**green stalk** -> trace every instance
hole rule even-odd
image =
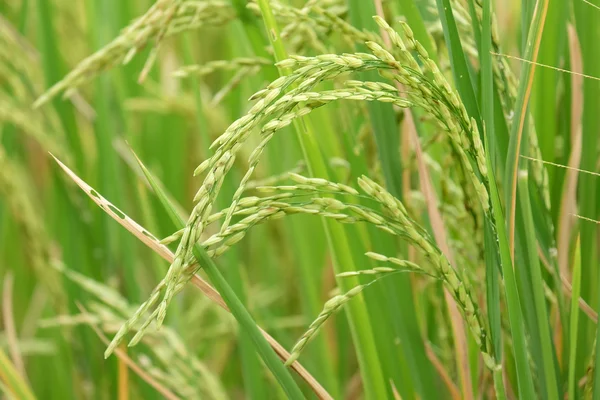
[[[489,326],[494,348],[494,354],[500,363],[502,362],[502,337],[500,300],[500,283],[498,266],[500,262],[497,251],[497,246],[494,240],[494,234],[491,222],[486,219],[485,224],[485,250],[486,272],[486,292]],[[491,55],[491,22],[492,0],[483,0],[481,47],[480,55],[481,61],[481,74],[482,86],[481,95],[482,115],[485,129],[484,133],[486,141],[495,142],[494,103],[494,88],[493,71]],[[497,399],[505,399],[506,395],[501,372],[496,372],[493,376]],[[493,151],[488,147],[487,151],[493,157]]]
[[[529,99],[535,73],[535,63],[522,68],[517,100],[514,107],[514,116],[510,134],[509,148],[504,175],[505,200],[507,208],[507,216],[509,240],[511,255],[514,261],[516,204],[517,198],[517,175],[519,167],[520,155],[526,153],[527,146],[522,146],[522,143],[528,143],[527,128],[526,124],[528,112]],[[529,33],[527,37],[527,43],[524,54],[524,59],[536,61],[545,21],[548,4],[548,0],[538,0],[535,9],[533,19],[530,25]]]
[[[536,322],[539,332],[539,341],[541,345],[541,355],[543,368],[544,380],[546,387],[546,395],[548,399],[557,400],[559,399],[557,376],[555,368],[555,354],[552,339],[549,328],[549,323],[548,312],[546,306],[544,292],[544,281],[542,277],[537,250],[534,225],[529,197],[528,182],[527,176],[519,176],[518,189],[519,199],[522,212],[524,228],[524,243],[523,244],[526,249],[526,264],[528,267],[531,278],[531,286],[533,294],[533,299],[535,311]]]
[[[356,301],[350,303],[348,307],[348,316],[352,333],[355,341],[357,355],[367,398],[374,399],[382,399],[388,396],[375,345],[373,333],[370,328],[368,312],[363,302]],[[305,118],[300,121],[294,120],[294,126],[310,175],[328,179],[329,175],[326,165],[320,151],[309,119]],[[335,272],[339,273],[345,270],[349,271],[356,270],[348,239],[343,228],[338,224],[329,220],[324,220],[324,227],[333,256]],[[288,57],[279,33],[279,29],[268,0],[258,0],[259,5],[268,34],[269,39],[274,50],[276,60],[281,61]],[[340,279],[338,283],[344,292],[358,285],[358,279]],[[280,75],[286,75],[290,72],[285,69],[280,69]]]
[[[250,336],[260,356],[276,378],[289,399],[305,399],[302,393],[288,371],[264,337],[249,313],[236,295],[212,260],[197,242],[194,246],[193,253],[196,259],[203,268],[207,275],[221,295],[242,329]],[[184,220],[180,220],[181,225],[177,228],[183,228],[185,224]]]
[[[29,13],[29,5],[30,1],[28,0],[23,0],[21,5],[20,18],[18,25],[18,29],[21,34],[24,34],[26,29]]]
[[[461,99],[469,115],[477,121],[480,132],[483,132],[478,102],[475,93],[474,83],[472,79],[468,62],[464,53],[458,31],[449,0],[436,0],[438,10],[442,24],[446,44],[448,48],[454,80]]]
[[[258,56],[270,59],[272,56],[265,50],[264,43],[264,38],[260,27],[260,23],[248,9],[246,0],[231,0],[236,9],[239,19],[243,25],[243,29],[252,48],[253,53]],[[277,78],[277,72],[275,68],[269,65],[264,74],[268,80],[273,80]]]
[[[91,249],[96,248],[98,243],[93,236],[97,231],[92,229],[89,223],[82,220],[71,211],[77,207],[64,180],[54,170],[50,176],[51,185],[48,197],[56,201],[53,206],[58,205],[58,209],[48,207],[48,215],[53,217],[48,230],[63,245],[62,258],[68,265],[75,266],[99,279],[101,269],[93,269],[90,260]],[[28,5],[36,7],[37,14],[36,24],[37,44],[40,54],[40,59],[46,85],[48,86],[60,80],[68,70],[65,60],[60,51],[60,30],[55,23],[58,12],[55,2],[48,0],[38,0]],[[57,98],[44,107],[54,108],[66,136],[69,153],[75,164],[84,174],[90,171],[80,134],[80,130],[73,105],[68,101]],[[79,358],[77,351],[65,342],[59,341],[58,345],[60,349],[59,356],[64,362],[63,368],[59,368],[57,362],[52,363],[38,362],[45,367],[54,366],[53,370],[49,372],[53,394],[58,393],[57,399],[75,393],[68,370],[76,368],[73,360]],[[84,329],[75,329],[75,336],[87,350],[87,355],[99,354],[100,348],[92,335]],[[74,300],[81,299],[81,291],[72,284],[64,284],[62,289],[68,296],[70,311],[75,313]],[[91,375],[96,376],[101,369],[98,363],[86,362],[85,367]],[[108,366],[105,371],[110,371],[113,366]]]
[[[509,249],[505,226],[502,222],[496,225],[498,242],[500,255],[500,262],[504,279],[505,292],[510,326],[510,330],[513,343],[517,374],[518,390],[519,398],[526,399],[531,399],[536,398],[533,380],[529,364],[527,344],[524,327],[524,320],[517,288],[517,284],[512,264],[510,249]],[[492,209],[496,221],[505,221],[495,180],[491,178],[490,183],[490,196],[492,204]],[[489,137],[485,135],[486,161],[489,170],[492,171],[491,153],[489,150]]]
[[[433,370],[426,355],[417,319],[410,279],[403,273],[379,282],[382,290],[375,289],[365,292],[365,299],[369,307],[371,323],[378,328],[375,334],[383,338],[377,342],[384,373],[392,378],[400,395],[407,400],[416,398],[415,387],[420,387],[420,395],[424,398],[431,398],[436,396],[436,386],[431,384],[435,378]],[[339,179],[355,182],[359,177],[370,174],[368,165],[364,157],[354,153],[352,138],[358,134],[356,129],[364,119],[350,121],[347,109],[348,104],[341,103],[342,118],[350,132],[341,136],[345,154],[351,166],[348,177]],[[360,246],[357,258],[364,257],[363,252],[374,251],[381,254],[395,254],[398,250],[397,239],[373,227],[367,226],[367,242]],[[388,343],[394,336],[402,343],[398,346]],[[385,311],[378,313],[379,320],[373,319],[373,311]],[[377,267],[376,263],[369,262],[370,267]],[[347,198],[347,202],[353,202],[357,199]],[[432,391],[427,394],[428,386]],[[366,264],[360,268],[367,268]]]

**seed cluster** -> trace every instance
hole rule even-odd
[[[249,215],[237,223],[228,227],[225,231],[212,236],[202,243],[212,258],[222,254],[232,245],[241,240],[249,229],[254,225],[291,214],[299,213],[317,215],[344,223],[368,222],[389,233],[400,236],[418,246],[431,263],[431,268],[423,268],[407,261],[374,253],[366,254],[375,260],[394,264],[396,268],[380,267],[369,270],[345,273],[340,276],[374,275],[403,271],[421,272],[443,281],[459,304],[487,364],[492,370],[499,367],[490,351],[491,345],[486,333],[484,320],[472,298],[470,286],[450,264],[446,258],[435,245],[432,238],[409,217],[403,204],[382,187],[366,177],[362,177],[359,181],[361,188],[384,208],[389,218],[371,209],[353,204],[348,204],[334,198],[326,197],[314,197],[300,202],[306,194],[317,195],[322,192],[357,195],[355,190],[345,185],[331,182],[318,178],[308,178],[297,175],[292,175],[298,185],[268,187],[258,188],[264,192],[284,192],[269,198],[250,197],[240,200],[235,215]],[[293,362],[307,343],[329,317],[344,304],[364,289],[364,285],[341,296],[337,296],[331,300],[317,319],[293,349],[291,362]],[[225,210],[209,218],[211,222],[223,217]]]
[[[147,345],[143,352],[130,354],[154,379],[175,393],[186,398],[206,398],[219,399],[226,398],[226,392],[219,380],[214,374],[194,353],[189,351],[181,337],[172,329],[165,327],[163,329],[149,333],[144,338],[143,342]],[[114,333],[123,322],[123,316],[129,315],[136,309],[118,291],[113,288],[68,268],[57,262],[52,265],[67,278],[79,286],[94,298],[94,301],[88,301],[86,313],[71,315],[63,315],[40,321],[40,328],[50,328],[60,326],[72,326],[84,324],[98,325],[105,333]]]
[[[167,1],[157,1],[144,15],[122,30],[121,34],[110,43],[82,61],[67,75],[53,86],[35,102],[34,106],[39,107],[62,92],[67,98],[73,90],[102,72],[107,70],[121,63],[126,64],[153,39],[157,44],[164,38],[188,30],[195,29],[207,25],[221,25],[233,19],[235,15],[231,6],[228,2],[219,0],[197,1]],[[147,73],[147,69],[151,64],[157,53],[153,52],[142,74]]]

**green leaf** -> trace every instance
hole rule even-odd
[[[519,179],[519,186],[518,190],[523,220],[524,230],[523,235],[525,240],[522,244],[526,251],[526,259],[524,260],[529,271],[536,319],[533,323],[537,324],[537,329],[539,336],[538,340],[540,345],[544,379],[542,381],[546,384],[545,393],[548,399],[559,400],[559,384],[557,380],[557,369],[555,363],[556,356],[550,331],[550,326],[544,291],[544,282],[541,271],[537,250],[537,244],[529,196],[528,183],[527,175],[522,175]]]
[[[519,80],[518,94],[514,109],[513,123],[511,127],[510,138],[504,177],[505,196],[507,211],[509,242],[511,253],[514,258],[514,248],[515,226],[517,194],[517,174],[521,155],[527,154],[528,144],[528,112],[529,100],[536,64],[530,64],[522,68]],[[527,25],[529,29],[524,54],[526,60],[536,61],[547,10],[548,0],[538,0],[535,9],[531,23]]]
[[[486,274],[486,294],[488,309],[488,319],[495,355],[500,363],[502,359],[502,334],[501,321],[499,275],[501,268],[501,262],[498,252],[498,247],[495,241],[494,232],[490,221],[486,218],[484,223]],[[491,0],[484,0],[483,4],[481,44],[480,56],[482,85],[481,86],[481,98],[484,133],[486,143],[496,143],[494,112],[494,93],[493,69],[491,55],[491,17],[492,5]],[[505,398],[504,385],[501,377],[497,372],[494,376],[494,382],[498,398]],[[495,153],[492,148],[487,147],[488,158],[492,158]],[[492,173],[492,181],[494,176]]]
[[[600,115],[598,111],[600,104],[600,81],[586,78],[583,82],[583,114],[581,118],[582,146],[580,168],[589,171],[597,171],[598,153],[598,132],[600,132]],[[600,76],[600,54],[596,51],[600,38],[600,33],[597,22],[600,11],[582,1],[572,2],[575,18],[575,24],[578,38],[580,42],[583,67],[583,73],[592,76]],[[580,224],[581,264],[581,275],[586,278],[581,281],[581,295],[583,299],[594,304],[599,304],[600,275],[598,269],[598,230],[596,224],[585,222]],[[586,373],[586,365],[590,356],[590,346],[594,346],[594,337],[596,349],[595,354],[596,358],[594,368],[594,382],[600,382],[600,352],[598,347],[600,332],[588,319],[584,318],[580,323],[578,343],[577,368],[576,377]],[[597,220],[600,213],[598,207],[598,178],[584,173],[579,177],[578,194],[578,213],[586,217]],[[594,399],[600,399],[600,385],[594,384]]]
[[[578,331],[579,309],[579,303],[581,288],[581,263],[580,240],[577,238],[574,257],[572,283],[571,300],[571,309],[569,329],[569,353],[568,376],[568,393],[569,399],[576,399],[576,369],[577,349]]]
[[[448,48],[453,75],[456,86],[462,100],[469,115],[476,120],[479,126],[479,131],[482,132],[481,120],[478,102],[475,94],[474,83],[471,77],[471,71],[468,65],[468,62],[464,53],[461,40],[458,31],[449,0],[436,0],[436,2],[443,28],[445,41]]]
[[[504,222],[504,217],[496,183],[494,179],[490,179],[490,197],[492,205],[492,210],[495,220],[500,222],[496,226],[499,249],[500,261],[504,282],[510,329],[514,350],[514,355],[516,363],[518,390],[519,398],[536,398],[532,374],[529,365],[529,361],[527,343],[527,339],[525,335],[524,321],[515,277]],[[490,143],[489,136],[485,136],[486,161],[488,169],[494,176],[491,158]]]

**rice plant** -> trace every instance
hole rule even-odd
[[[597,56],[599,5],[589,0],[507,0],[192,0],[118,1],[10,0],[0,4],[0,272],[1,282],[0,397],[24,399],[107,398],[321,399],[600,398],[597,315],[600,304],[597,242],[600,213],[597,200],[600,60]]]

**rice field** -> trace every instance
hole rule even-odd
[[[595,0],[91,0],[3,0],[0,11],[0,399],[547,399],[600,399],[600,377],[597,321],[600,304],[599,241],[600,7]]]

